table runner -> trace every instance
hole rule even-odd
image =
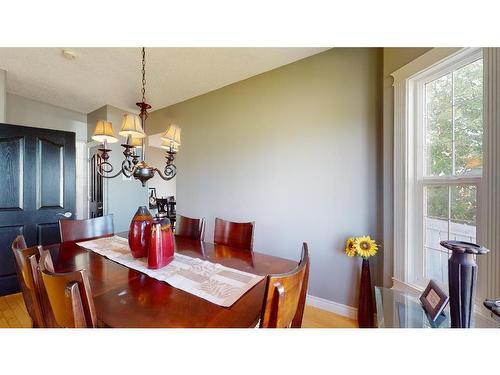
[[[127,239],[117,236],[104,238],[76,243],[80,246],[97,253],[125,266],[136,270],[158,280],[163,281],[174,287],[190,293],[220,306],[229,307],[256,284],[262,280],[264,276],[256,275],[230,268],[204,260],[176,253],[171,263],[160,269],[154,270],[147,268],[147,258],[133,258],[128,243]]]

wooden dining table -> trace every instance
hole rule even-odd
[[[266,277],[254,286],[230,307],[223,307],[215,304],[113,261],[90,250],[85,249],[74,242],[67,242],[44,247],[50,250],[56,272],[68,272],[80,269],[86,269],[88,273],[98,320],[102,326],[121,328],[133,328],[234,327],[245,328],[255,326],[259,319],[264,299]],[[181,254],[210,261],[228,267],[254,274],[266,276],[270,274],[287,272],[297,266],[297,262],[257,252],[208,243],[174,235],[175,251]],[[127,238],[127,232],[116,235]]]

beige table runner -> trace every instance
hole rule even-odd
[[[133,258],[128,243],[127,239],[117,236],[104,238],[77,243],[78,245],[95,252],[125,266],[136,270],[158,280],[163,281],[172,286],[221,306],[228,307],[232,305],[245,293],[264,278],[264,276],[255,275],[207,261],[176,253],[171,263],[161,269],[153,270],[147,268],[147,258]]]

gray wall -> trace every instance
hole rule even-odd
[[[86,141],[87,121],[86,114],[34,100],[22,97],[11,93],[7,93],[7,122],[14,124],[65,131],[76,132],[76,140]]]
[[[148,188],[153,186],[156,190],[157,197],[161,197],[176,196],[176,180],[175,176],[171,181],[166,181],[162,179],[156,174],[152,179],[148,181]],[[154,166],[158,168],[163,171],[166,163],[165,154],[166,156],[165,150],[160,148],[154,147],[147,147],[146,159],[149,164]],[[148,124],[145,125],[148,127]]]
[[[147,188],[142,186],[140,182],[132,178],[128,180],[121,176],[107,180],[107,201],[105,204],[108,214],[114,214],[114,218],[115,232],[125,231],[129,229],[130,222],[139,205],[147,205]],[[118,134],[121,127],[122,115],[128,112],[111,106],[107,105],[87,115],[89,142],[95,127],[96,121],[101,119],[112,122],[115,135],[120,140],[116,143],[109,144],[111,150],[109,162],[114,166],[116,172],[121,166],[123,159],[123,148],[120,144],[125,142],[125,138]]]
[[[167,123],[174,122],[182,127],[182,145],[178,158],[177,192],[178,212],[188,216],[208,218],[207,240],[213,240],[213,227],[215,216],[237,221],[256,220],[255,250],[295,260],[299,260],[301,243],[307,240],[311,253],[310,294],[350,306],[357,306],[360,259],[347,257],[342,250],[347,236],[368,234],[380,241],[376,214],[380,209],[381,172],[380,168],[381,50],[374,48],[336,48],[172,106],[152,112],[148,121],[148,134],[161,132]]]

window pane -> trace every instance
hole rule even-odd
[[[455,175],[482,175],[482,163],[483,109],[483,68],[482,59],[464,66],[453,73],[454,87],[454,118],[455,140]]]
[[[426,199],[427,203],[427,217],[448,220],[449,212],[448,204],[449,200],[448,193],[448,186],[430,186],[426,188],[427,195]]]
[[[449,255],[448,251],[440,245],[440,241],[448,239],[465,241],[476,243],[476,235],[477,195],[477,185],[451,185],[449,186],[426,186],[424,189],[424,202],[425,206],[424,219],[424,255],[425,257],[424,274],[427,279],[436,279],[447,285],[447,262]]]
[[[425,135],[426,151],[425,155],[426,161],[426,175],[431,176],[452,175],[452,143],[453,139],[452,122],[452,74],[450,73],[425,85],[426,105],[425,128]]]
[[[457,240],[476,242],[477,208],[477,179],[468,179],[467,177],[482,175],[483,161],[482,149],[483,129],[483,62],[481,58],[458,68],[443,65],[443,70],[431,72],[427,77],[423,74],[422,79],[426,80],[422,91],[416,90],[422,97],[416,103],[423,103],[422,107],[417,107],[417,111],[418,125],[417,130],[423,137],[422,144],[417,143],[417,182],[423,185],[423,218],[416,222],[423,224],[422,233],[423,238],[417,238],[418,248],[411,259],[415,263],[409,274],[420,284],[422,278],[435,279],[446,285],[448,281],[448,266],[449,252],[439,244],[443,240]],[[425,177],[440,177],[438,185]]]
[[[450,239],[471,242],[476,242],[476,226],[477,204],[476,194],[477,190],[476,186],[466,185],[468,186],[455,186],[451,187],[451,212],[450,235]]]
[[[435,280],[439,282],[444,285],[448,285],[448,262],[449,256],[448,252],[426,248],[425,251],[425,278],[431,280]]]
[[[449,239],[449,186],[427,186],[424,191],[424,202],[426,202],[426,211],[424,214],[424,226],[425,230],[424,235],[424,245],[427,250],[441,251],[445,251],[440,244],[440,241]],[[426,254],[426,264],[432,266],[434,265],[430,262],[429,257],[433,258],[433,254]]]
[[[455,103],[481,98],[483,94],[483,65],[482,58],[461,68],[454,71],[454,89]]]

